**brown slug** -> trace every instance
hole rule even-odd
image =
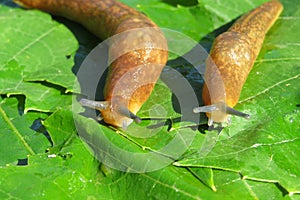
[[[230,115],[235,115],[246,118],[251,116],[233,109],[233,108],[238,102],[242,88],[246,80],[249,73],[252,68],[261,48],[266,34],[270,28],[278,18],[283,9],[282,4],[277,0],[273,0],[263,4],[255,9],[244,15],[236,21],[228,31],[223,33],[216,38],[212,46],[210,54],[206,61],[206,70],[204,76],[205,83],[203,88],[202,97],[205,106],[194,108],[194,113],[205,112],[208,118],[208,125],[211,126],[215,122],[220,123],[225,122],[230,123]]]
[[[160,74],[168,59],[167,42],[163,34],[158,28],[156,24],[143,14],[115,0],[74,0],[70,1],[66,0],[15,0],[15,2],[26,8],[32,8],[41,10],[52,14],[61,16],[77,22],[81,24],[91,32],[103,40],[114,35],[129,32],[122,41],[117,40],[110,45],[109,50],[109,58],[115,58],[109,67],[108,75],[105,86],[104,93],[105,101],[96,101],[85,99],[80,100],[83,106],[91,107],[99,110],[105,122],[114,126],[126,128],[134,119],[137,122],[141,121],[136,115],[143,104],[149,97]]]

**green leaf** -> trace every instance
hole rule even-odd
[[[263,185],[267,183],[251,182],[242,181],[236,172],[235,177],[228,172],[224,175],[225,172],[214,171],[214,179],[218,194],[214,192],[205,186],[187,170],[174,167],[167,167],[161,170],[147,173],[135,174],[119,172],[102,165],[99,173],[98,168],[99,163],[95,160],[93,154],[82,142],[76,135],[76,130],[71,111],[62,110],[56,112],[44,122],[55,145],[54,148],[60,146],[56,152],[49,152],[49,154],[40,154],[29,157],[28,166],[22,167],[9,166],[0,169],[1,176],[0,181],[6,183],[1,190],[1,196],[4,198],[11,196],[18,198],[33,198],[36,196],[41,196],[46,199],[58,197],[65,199],[69,199],[74,197],[80,199],[87,195],[98,199],[99,198],[113,199],[118,198],[126,199],[131,198],[143,198],[148,196],[166,199],[171,196],[184,199],[219,198],[225,195],[233,197],[236,196],[228,191],[236,190],[240,191],[240,195],[249,197],[260,195],[261,190],[254,194],[253,189],[249,188],[259,188],[263,186],[269,188],[268,191],[279,195],[279,191],[274,184],[269,185]],[[119,142],[123,140],[124,149],[136,151],[142,151],[135,148],[127,148],[132,145],[119,137],[116,133],[105,129],[109,132],[105,136],[113,138],[111,141]],[[90,119],[91,123],[86,123],[91,127],[90,129],[96,128]],[[15,184],[14,182],[19,179],[24,180],[21,184]],[[144,185],[143,189],[139,188],[137,192],[136,184]],[[199,169],[195,172],[199,177]],[[87,119],[80,117],[82,121]],[[15,192],[11,192],[13,187]],[[222,189],[219,193],[219,187]],[[227,177],[234,177],[230,179]]]
[[[209,187],[214,191],[217,191],[216,187],[214,183],[213,170],[210,168],[189,168],[192,173],[193,174],[198,178],[200,179],[202,183],[203,183]]]
[[[22,94],[26,96],[27,100],[25,106],[25,110],[53,111],[60,106],[70,105],[71,101],[71,97],[64,94],[69,91],[73,91],[73,86],[76,76],[72,73],[73,59],[74,54],[77,48],[77,44],[73,35],[62,25],[52,20],[49,15],[36,11],[26,11],[18,9],[10,9],[0,6],[1,13],[0,24],[1,29],[0,38],[1,53],[0,64],[0,92],[7,95],[18,94]],[[45,82],[50,83],[48,86]]]
[[[0,183],[6,182],[1,187],[0,196],[3,198],[11,197],[24,199],[40,197],[47,199],[59,197],[62,199],[81,199],[88,196],[98,199],[110,199],[143,198],[149,195],[165,198],[169,195],[180,198],[184,198],[199,199],[199,196],[214,196],[214,193],[200,193],[209,190],[191,174],[187,170],[170,166],[161,170],[153,172],[140,174],[120,172],[102,165],[99,172],[99,163],[95,160],[92,152],[83,143],[75,133],[76,128],[70,111],[62,110],[55,113],[49,118],[44,123],[49,131],[49,135],[60,145],[65,140],[65,144],[56,153],[40,154],[29,156],[28,165],[23,167],[7,166],[0,169]],[[141,151],[129,143],[122,142],[126,145],[125,149],[132,150]],[[63,129],[69,137],[63,137],[59,135],[58,129]],[[112,139],[120,138],[116,133],[110,132]],[[144,184],[143,188],[137,188],[135,184]],[[93,128],[93,123],[89,123],[91,128]],[[80,117],[78,118],[82,120],[87,120]],[[56,127],[52,126],[55,122]],[[118,140],[119,142],[126,139]]]
[[[262,4],[265,0],[236,1],[226,0],[225,1],[211,0],[197,1],[200,3],[196,4],[193,2],[189,3],[193,6],[181,6],[188,1],[181,2],[180,0],[170,1],[169,5],[167,1],[153,0],[149,1],[127,0],[121,0],[126,4],[135,8],[145,13],[155,22],[162,28],[167,28],[178,31],[185,34],[190,37],[197,41],[201,39],[206,35],[211,32],[215,29],[231,21],[240,15]]]
[[[159,119],[174,118],[182,116],[174,110],[172,103],[172,93],[164,83],[160,80],[159,79],[157,83],[155,86],[154,91],[150,96],[146,103],[142,106],[141,110],[137,113],[138,116],[142,118],[146,118],[150,116],[152,118]]]
[[[28,155],[34,155],[37,153],[45,152],[43,151],[50,146],[50,144],[46,137],[41,133],[33,130],[34,126],[34,122],[47,117],[47,115],[42,113],[28,113],[22,116],[18,113],[18,100],[15,98],[8,98],[0,100],[0,125],[1,129],[0,136],[1,140],[0,141],[0,166],[4,166],[7,164],[17,164],[17,160],[26,159]]]
[[[132,141],[128,140],[128,137],[124,137],[121,132],[117,131],[116,132],[104,126],[100,125],[94,120],[79,116],[75,118],[78,132],[79,136],[89,145],[97,158],[101,162],[110,167],[118,170],[139,173],[137,172],[151,171],[156,170],[171,164],[173,160],[169,158],[156,153],[154,153],[145,148],[140,147]]]
[[[72,57],[77,48],[78,48],[73,35],[62,25],[52,20],[49,15],[43,13],[38,11],[26,11],[18,9],[12,9],[1,13],[0,28],[6,31],[1,33],[1,51],[6,53],[1,58],[0,63],[8,63],[13,60],[15,60],[21,65],[25,67],[23,71],[23,77],[25,80],[36,81],[47,81],[54,84],[60,85],[71,90],[72,89],[75,78],[70,68],[65,67],[73,65]],[[14,24],[14,26],[9,26],[9,24]]]
[[[84,158],[85,162],[82,162],[83,157],[67,158],[60,156],[55,157],[48,155],[37,155],[29,157],[29,165],[22,167],[11,166],[0,168],[0,172],[1,176],[0,181],[2,183],[0,195],[2,199],[6,199],[10,197],[17,199],[49,199],[53,198],[68,199],[74,199],[71,197],[76,197],[76,199],[81,199],[87,196],[89,193],[80,193],[83,191],[88,189],[93,186],[95,189],[94,182],[88,177],[96,174],[98,168],[96,163],[94,163],[91,155],[87,154]],[[79,140],[73,142],[73,150],[80,149],[83,155],[84,147],[82,150],[82,142]],[[84,172],[77,169],[85,170]],[[98,190],[104,189],[99,187]],[[75,163],[80,165],[75,166]],[[106,190],[108,188],[104,186]],[[22,181],[15,181],[20,180]]]
[[[60,23],[52,20],[48,14],[30,10],[13,9],[4,6],[0,6],[0,27],[4,30],[0,34],[0,92],[3,98],[0,104],[1,121],[0,146],[0,199],[168,199],[298,199],[300,194],[298,149],[299,143],[299,63],[299,18],[300,10],[296,0],[282,0],[284,11],[280,18],[268,33],[262,50],[245,84],[237,109],[251,113],[252,117],[250,121],[233,117],[232,125],[220,131],[201,131],[207,127],[197,127],[195,122],[178,113],[173,101],[174,95],[172,88],[178,85],[178,80],[170,70],[165,70],[162,75],[162,81],[166,77],[173,76],[167,87],[159,82],[149,99],[138,114],[144,119],[140,125],[132,124],[125,130],[113,128],[72,112],[69,107],[73,94],[64,94],[69,91],[77,92],[73,87],[75,77],[72,71],[74,55],[78,45],[71,32]],[[153,19],[159,26],[178,31],[207,46],[211,45],[213,37],[224,30],[219,28],[247,11],[261,4],[264,0],[230,1],[159,1],[155,0],[143,1],[123,0],[128,4],[135,7]],[[198,93],[203,83],[193,66],[183,64],[175,56],[170,65],[180,71]],[[47,130],[46,138],[39,130],[35,131],[30,128],[34,122],[46,118],[43,124]],[[193,42],[180,44],[179,52],[185,53],[193,48]],[[96,39],[92,37],[81,43],[83,49],[89,49]],[[15,166],[18,160],[29,157],[27,166]],[[31,110],[55,112],[49,115]],[[19,115],[18,108],[22,114],[24,101],[26,114]],[[166,34],[169,42],[175,39]],[[81,28],[69,28],[74,32]],[[79,52],[76,58],[84,56]],[[142,159],[133,155],[143,155]],[[142,173],[131,173],[135,170]],[[73,104],[78,104],[74,98]],[[146,170],[156,168],[156,171]]]
[[[281,191],[280,186],[274,183],[254,181],[249,180],[241,179],[240,174],[236,173],[229,172],[217,170],[214,170],[214,179],[217,192],[224,193],[225,199],[237,199],[241,198],[250,199],[273,199],[271,198],[280,199],[294,199],[288,196],[283,196],[286,195],[285,191]]]

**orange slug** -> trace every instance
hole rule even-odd
[[[277,0],[273,0],[263,4],[255,9],[244,15],[235,22],[229,30],[223,33],[216,38],[212,46],[209,56],[206,61],[206,70],[204,76],[205,84],[204,84],[202,96],[205,106],[194,108],[194,113],[205,112],[208,118],[208,125],[210,126],[215,122],[220,123],[225,122],[230,123],[230,115],[235,115],[246,118],[251,116],[233,109],[239,99],[241,91],[249,73],[253,66],[262,46],[266,34],[270,28],[278,18],[283,9],[282,4]]]
[[[111,36],[133,30],[135,32],[129,32],[126,38],[117,44],[112,44],[109,48],[109,57],[115,58],[109,67],[108,78],[107,76],[104,92],[105,101],[96,101],[85,99],[80,100],[83,106],[91,107],[99,110],[105,122],[114,126],[126,128],[134,119],[137,123],[141,119],[135,115],[143,104],[149,97],[160,74],[168,59],[167,42],[163,34],[158,28],[156,24],[143,14],[128,6],[114,0],[74,0],[70,1],[66,0],[15,0],[15,2],[24,7],[38,9],[52,14],[61,16],[77,22],[81,24],[91,32],[100,38],[105,39]]]

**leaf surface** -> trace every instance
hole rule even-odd
[[[197,127],[198,123],[179,112],[175,102],[174,87],[178,85],[173,72],[169,70],[164,71],[161,78],[165,83],[159,81],[149,99],[138,113],[143,119],[142,124],[132,124],[124,131],[88,118],[76,112],[81,109],[74,95],[66,92],[79,92],[73,86],[76,78],[72,71],[73,64],[82,58],[95,41],[95,37],[80,39],[80,48],[75,59],[74,55],[78,47],[78,43],[68,29],[59,22],[53,21],[48,14],[37,11],[16,9],[1,5],[0,10],[0,64],[0,90],[1,96],[0,117],[0,199],[86,199],[227,199],[298,199],[300,191],[299,178],[299,167],[300,158],[298,153],[300,125],[299,104],[300,69],[299,64],[299,21],[300,9],[296,0],[282,0],[284,11],[267,36],[259,56],[244,86],[237,109],[252,114],[250,121],[233,117],[232,124],[218,133],[218,130],[202,131],[203,126]],[[123,2],[140,10],[151,18],[161,27],[179,31],[209,49],[215,36],[226,30],[223,26],[249,10],[261,4],[264,0],[230,1],[163,1],[151,0],[147,1],[125,0]],[[179,71],[189,81],[200,97],[203,82],[194,67],[179,60],[176,56],[170,57],[170,66]],[[185,53],[194,47],[187,43],[179,47]],[[82,28],[74,26],[71,30],[75,33]],[[25,166],[18,166],[21,160],[25,160]],[[73,113],[70,107],[72,103],[75,108]],[[10,4],[9,1],[1,1],[2,4]],[[174,78],[166,82],[168,75]],[[184,102],[178,99],[179,104]]]

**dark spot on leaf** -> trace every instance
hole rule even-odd
[[[194,6],[198,5],[198,1],[196,0],[174,0],[176,1],[172,0],[163,0],[163,2],[164,2],[175,7],[177,7],[179,5],[188,7],[190,6]]]
[[[66,88],[65,88],[60,85],[58,85],[51,83],[43,81],[39,83],[45,86],[53,88],[58,90],[62,93],[60,94],[66,94]]]
[[[71,58],[71,55],[66,55],[66,58],[69,59]]]
[[[66,93],[66,88],[60,85],[51,83],[46,81],[27,81],[27,82],[40,84],[47,87],[53,88],[60,91],[61,93],[61,95],[70,95],[70,93]]]
[[[220,125],[215,125],[217,126],[213,125],[211,126],[209,126],[208,129],[210,131],[217,131],[218,133],[219,134],[220,134],[224,127],[223,127]],[[218,124],[217,122],[216,124]]]
[[[73,155],[71,153],[68,153],[64,154],[60,154],[60,157],[64,159],[65,160],[72,158]]]
[[[203,124],[201,124],[198,126],[198,130],[201,134],[205,134],[205,131],[208,130],[209,126],[208,127],[207,123]]]
[[[34,121],[30,127],[31,129],[44,135],[48,140],[51,144],[51,146],[53,146],[53,142],[49,134],[44,126],[43,127],[42,120],[44,119],[39,118],[35,120]]]
[[[238,176],[239,175],[241,180],[243,180],[244,176],[241,172],[238,172]]]
[[[300,104],[297,104],[296,107],[300,107]]]
[[[23,115],[24,114],[25,102],[25,98],[27,98],[23,95],[19,95],[17,96],[18,102],[18,111],[20,115]]]
[[[282,196],[285,196],[289,194],[289,193],[283,186],[278,183],[275,183],[275,186],[282,192]]]
[[[23,166],[28,165],[28,159],[26,158],[24,159],[18,159],[18,161],[17,165],[19,166]]]

